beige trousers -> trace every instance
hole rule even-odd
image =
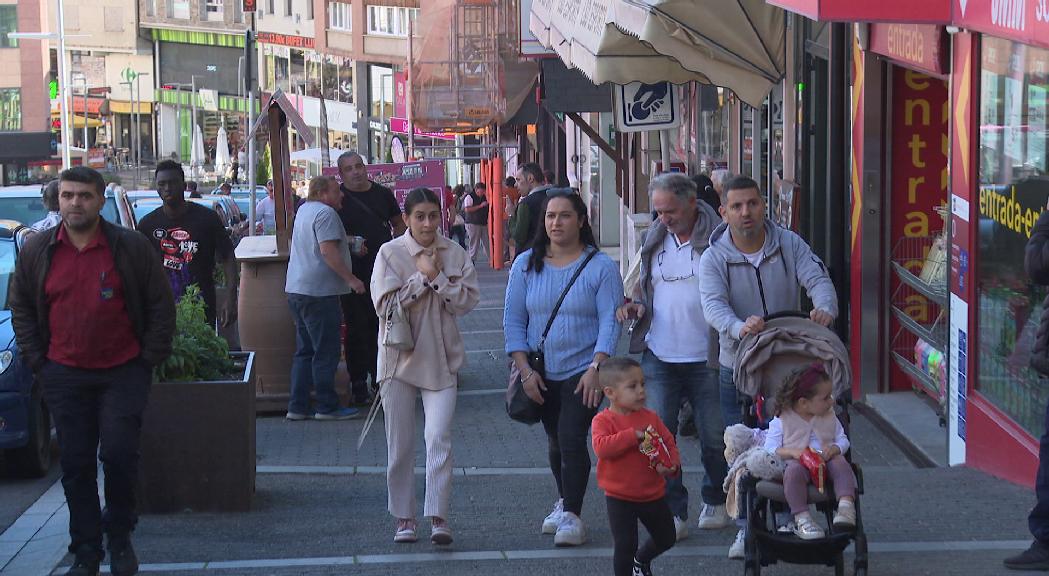
[[[392,378],[383,389],[382,402],[388,448],[388,510],[395,518],[416,518],[416,500],[414,475],[415,457],[416,421],[415,409],[417,395],[421,394],[424,414],[424,438],[426,446],[426,484],[423,516],[447,518],[452,479],[451,426],[457,399],[457,387],[453,386],[437,391],[421,389]]]

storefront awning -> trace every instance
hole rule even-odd
[[[125,101],[111,100],[109,105],[110,107],[110,112],[114,114],[133,114],[136,107],[138,110],[139,114],[152,114],[153,110],[153,106],[152,102],[146,101],[140,101],[136,103]]]
[[[819,21],[876,22],[925,23],[946,24],[951,22],[951,0],[780,0],[767,0],[769,4],[775,5],[789,11]]]
[[[75,128],[84,128],[85,118],[84,116],[74,114],[70,117],[71,125]],[[89,128],[97,128],[103,125],[102,121],[96,118],[88,117],[86,119],[88,129]],[[60,119],[60,112],[52,112],[52,119]]]
[[[649,83],[668,81],[679,84],[694,81],[726,87],[751,105],[760,106],[774,84],[783,77],[785,66],[785,12],[760,0],[610,0],[602,15],[591,12],[600,4],[594,2],[589,10],[579,10],[576,0],[553,0],[532,3],[530,30],[542,44],[556,51],[566,65],[579,69],[596,84],[607,82],[626,84],[637,81]]]

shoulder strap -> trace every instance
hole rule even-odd
[[[597,248],[594,248],[582,263],[575,271],[573,275],[563,290],[551,313],[550,317],[540,339],[538,349],[542,351],[548,334],[563,302],[568,293],[583,270],[599,251]]]
[[[344,194],[344,197],[349,199],[356,205],[368,213],[372,217],[380,221],[384,221],[385,220],[378,215],[369,207],[366,204],[355,198],[352,192]]]

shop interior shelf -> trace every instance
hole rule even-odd
[[[899,322],[901,326],[940,350],[946,350],[946,345],[947,335],[946,320],[942,311],[938,316],[936,320],[931,324],[923,324],[915,320],[909,315],[895,305],[891,308],[894,315]]]
[[[905,357],[898,352],[892,351],[892,357],[901,370],[909,376],[916,386],[926,393],[935,400],[940,401],[941,397],[940,384],[927,373],[923,371]]]
[[[946,283],[941,284],[937,282],[933,284],[926,282],[908,270],[905,266],[898,262],[892,262],[893,266],[899,279],[930,300],[942,306],[946,306],[948,301],[948,293]]]

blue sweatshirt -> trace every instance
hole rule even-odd
[[[617,265],[605,254],[599,252],[587,265],[567,295],[553,324],[544,346],[547,379],[561,381],[585,370],[596,353],[615,354],[621,328],[615,317],[616,310],[623,302],[623,284]],[[532,270],[526,272],[531,249],[518,256],[512,265],[506,292],[504,315],[505,349],[507,354],[535,350],[559,296],[591,247],[575,262],[560,268],[547,263],[539,274]]]

